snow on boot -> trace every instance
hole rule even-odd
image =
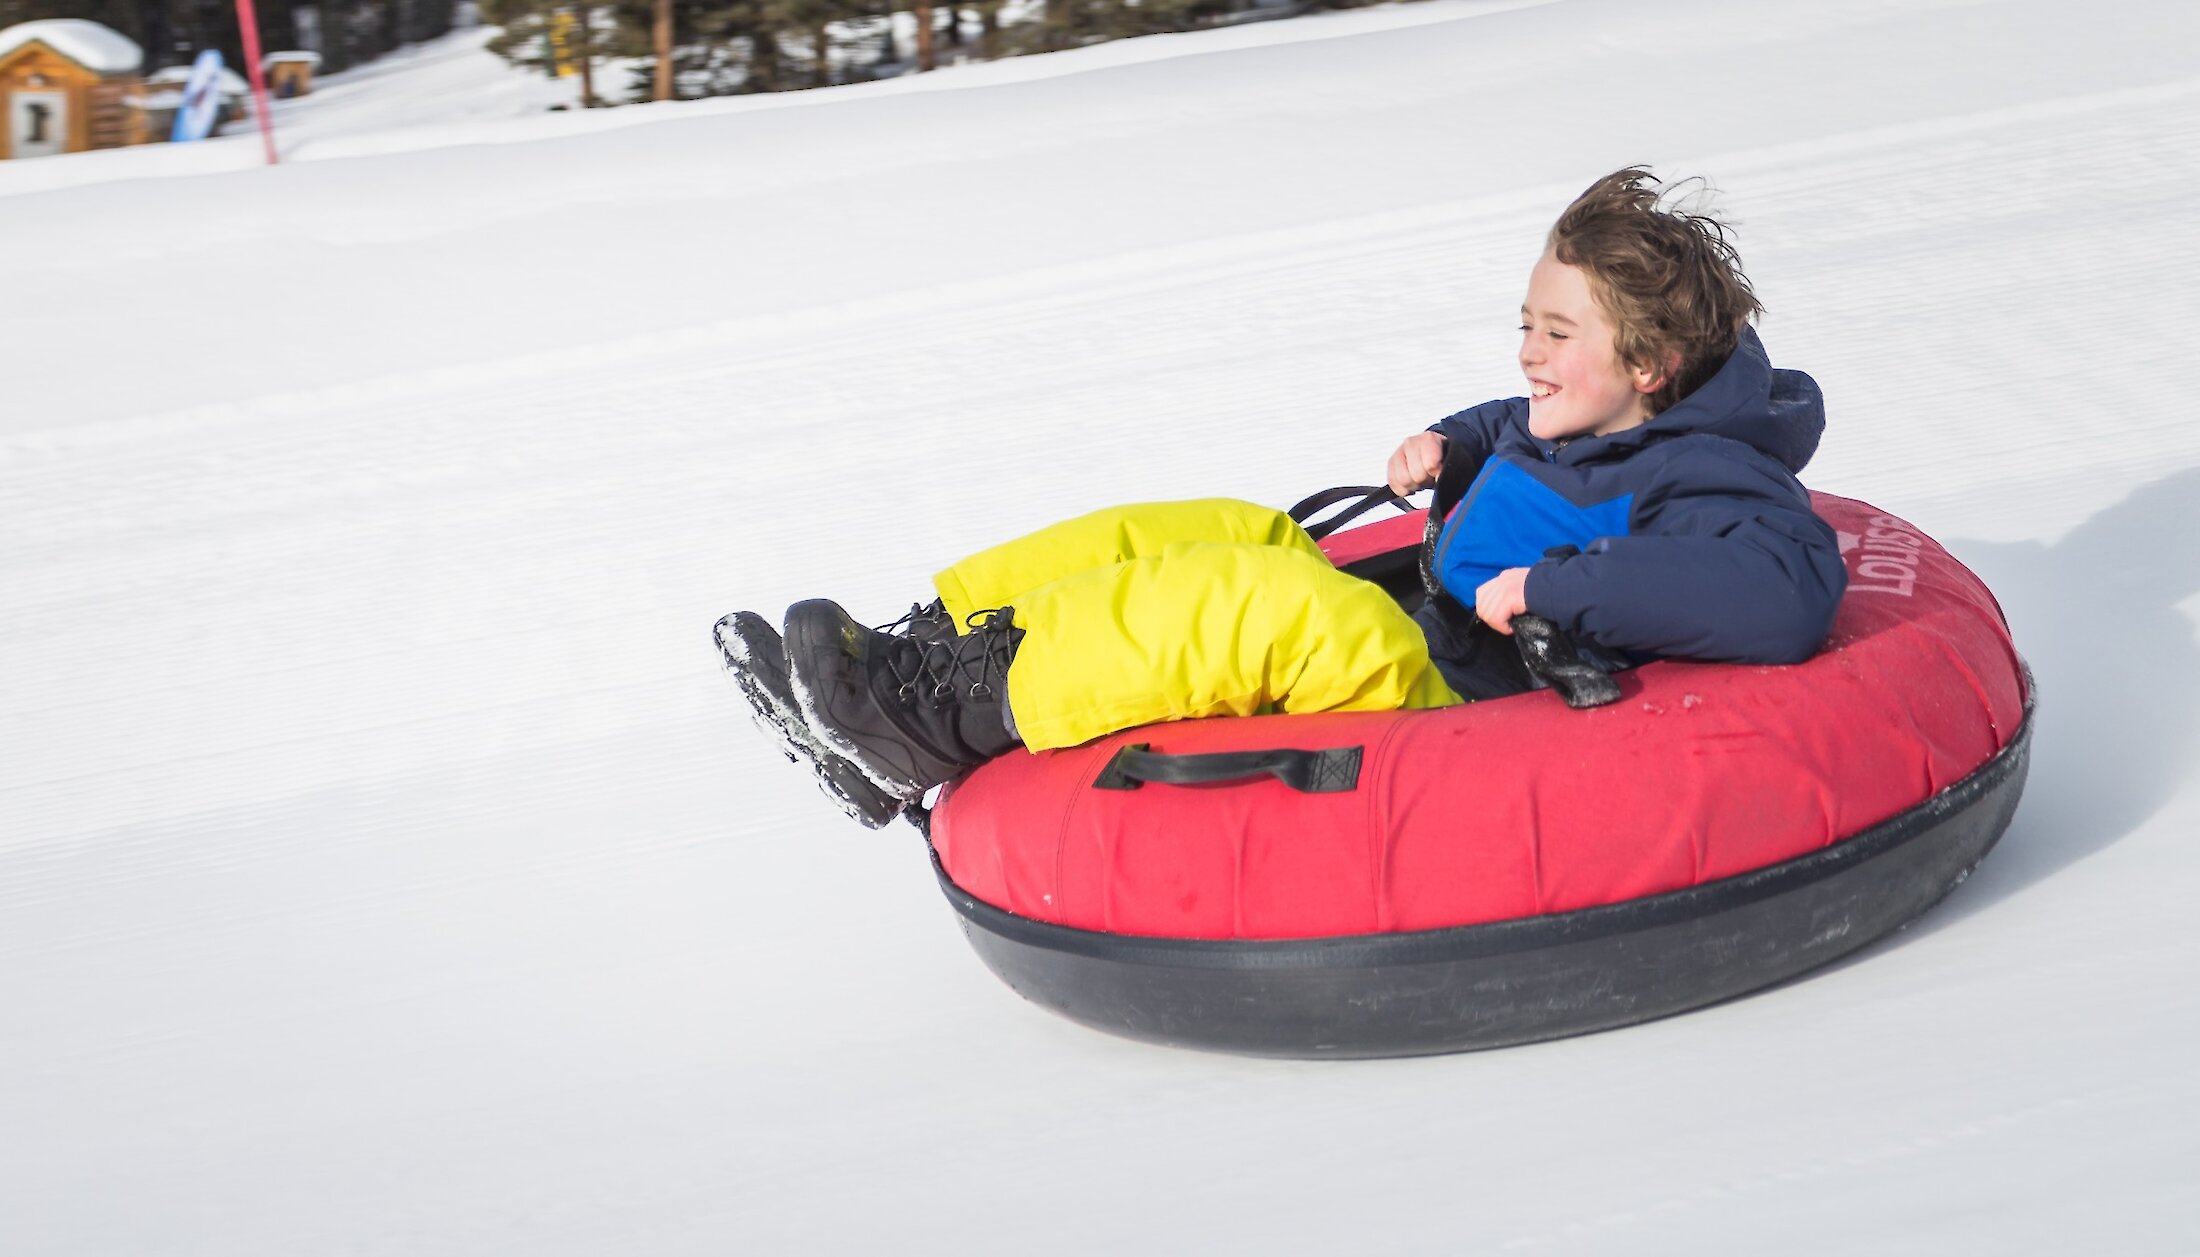
[[[861,626],[830,600],[809,600],[790,607],[786,621],[786,650],[792,682],[809,726],[827,746],[861,766],[882,789],[907,801],[1018,745],[1007,724],[1007,671],[1024,631],[1014,628],[1011,608],[998,609],[963,636],[923,638]]]
[[[719,620],[713,630],[726,667],[760,726],[790,760],[810,768],[821,790],[848,816],[875,830],[888,824],[902,811],[902,801],[880,789],[861,768],[822,744],[805,722],[790,684],[781,636],[763,617],[746,611],[733,613]]]

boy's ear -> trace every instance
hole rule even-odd
[[[1633,385],[1639,393],[1647,394],[1654,393],[1665,386],[1678,371],[1680,364],[1680,356],[1678,352],[1667,353],[1663,364],[1635,364],[1630,367]]]

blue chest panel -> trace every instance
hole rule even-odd
[[[1570,544],[1585,549],[1597,538],[1628,536],[1633,494],[1627,493],[1582,505],[1540,480],[1534,472],[1504,457],[1492,457],[1446,523],[1437,547],[1436,570],[1442,586],[1455,598],[1471,608],[1477,587],[1507,568],[1533,566],[1549,548]]]

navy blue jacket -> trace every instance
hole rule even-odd
[[[1834,531],[1814,514],[1797,475],[1815,450],[1824,426],[1823,398],[1815,382],[1801,372],[1773,369],[1756,332],[1745,329],[1733,355],[1707,383],[1646,423],[1612,435],[1548,442],[1529,433],[1527,398],[1493,401],[1450,416],[1432,428],[1446,438],[1446,481],[1464,464],[1474,477],[1435,542],[1434,570],[1449,597],[1471,609],[1477,586],[1507,567],[1529,567],[1524,593],[1529,610],[1554,621],[1608,667],[1661,657],[1762,664],[1799,663],[1822,645],[1847,582]],[[1420,615],[1436,663],[1455,689],[1473,698],[1515,692],[1525,683],[1516,664],[1494,667],[1495,636],[1440,598]],[[1578,547],[1570,557],[1546,557],[1546,550]]]

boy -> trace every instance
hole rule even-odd
[[[1767,664],[1801,662],[1822,643],[1847,581],[1835,538],[1795,479],[1823,432],[1822,398],[1807,375],[1773,369],[1748,321],[1762,311],[1719,221],[1659,207],[1658,181],[1632,167],[1594,183],[1559,217],[1529,278],[1519,359],[1531,395],[1474,406],[1405,441],[1389,460],[1388,483],[1400,495],[1434,485],[1443,528],[1428,559],[1444,590],[1411,618],[1379,588],[1337,572],[1289,518],[1250,504],[1222,501],[1158,504],[1096,512],[971,557],[935,577],[941,600],[877,631],[825,600],[790,607],[784,641],[753,613],[729,615],[717,630],[730,668],[757,713],[851,816],[877,828],[930,788],[1019,745],[1046,750],[1151,721],[1254,712],[1421,708],[1517,693],[1530,684],[1502,637],[1523,611],[1551,618],[1608,671],[1659,657]]]

